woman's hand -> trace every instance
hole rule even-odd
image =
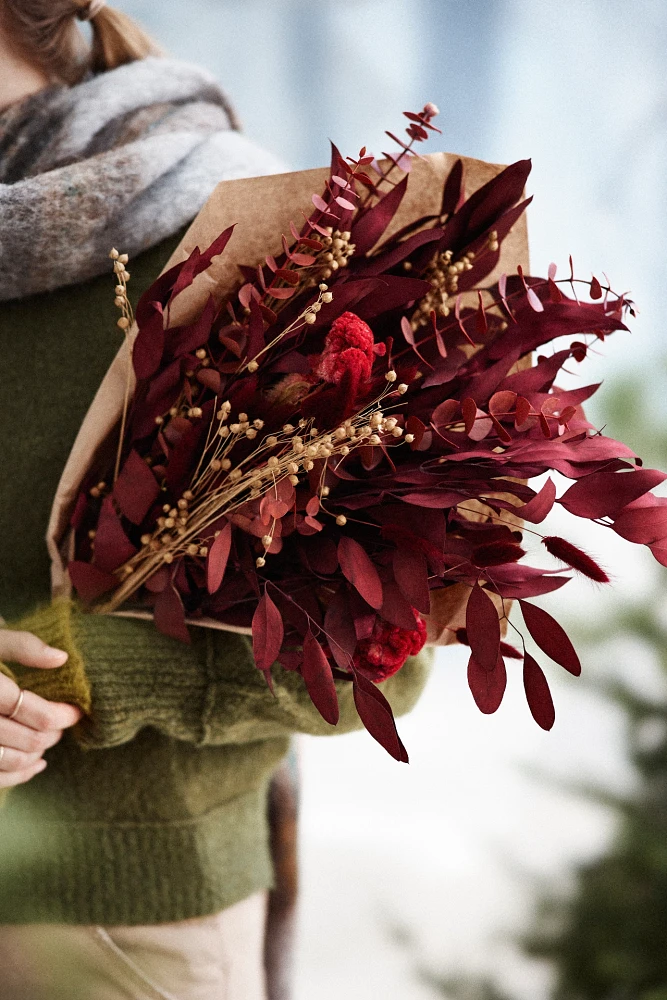
[[[80,709],[70,704],[50,702],[29,691],[22,691],[14,681],[0,673],[0,788],[11,787],[28,781],[46,767],[46,761],[42,759],[42,754],[60,740],[63,730],[76,724],[82,716]],[[0,628],[0,661],[17,663],[25,666],[43,669],[58,668],[67,661],[67,653],[48,646],[34,634]]]

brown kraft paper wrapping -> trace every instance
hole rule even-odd
[[[170,319],[173,326],[194,320],[211,293],[220,302],[240,285],[239,263],[256,265],[268,254],[280,254],[282,233],[289,233],[289,224],[312,212],[311,194],[321,192],[328,177],[328,167],[277,175],[220,182],[190,227],[164,270],[188,257],[196,245],[206,249],[223,230],[236,222],[236,229],[225,253],[217,258],[173,304]],[[131,393],[135,389],[129,348],[136,334],[136,327],[123,343],[100,386],[80,428],[62,474],[53,502],[46,539],[51,561],[53,597],[69,595],[72,587],[65,567],[72,555],[72,536],[68,521],[81,483],[101,444],[118,428],[129,377]],[[415,218],[439,213],[444,180],[458,157],[448,153],[437,153],[413,159],[407,192],[387,232],[387,237]],[[431,613],[427,618],[429,644],[446,645],[456,642],[453,630],[465,626],[465,609],[470,588],[460,583],[432,593]],[[518,263],[528,272],[528,248],[526,219],[524,214],[503,242],[500,263],[487,282],[492,283],[502,273],[516,273]],[[462,157],[467,197],[501,171],[502,166]],[[210,619],[197,619],[188,623],[249,634],[250,630],[226,625]],[[122,611],[115,614],[151,619],[149,611]]]

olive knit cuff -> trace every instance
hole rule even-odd
[[[66,600],[57,600],[53,604],[44,606],[8,627],[13,629],[30,632],[36,635],[50,646],[68,652],[68,660],[62,667],[45,669],[30,668],[15,664],[3,671],[16,680],[20,687],[27,689],[51,701],[67,702],[78,706],[87,714],[91,709],[91,692],[84,668],[83,660],[72,632],[72,603]]]

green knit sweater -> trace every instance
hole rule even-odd
[[[86,708],[86,719],[47,753],[48,768],[30,782],[13,790],[0,814],[0,923],[49,922],[116,924],[159,923],[214,913],[272,884],[266,820],[266,792],[271,773],[287,750],[292,733],[330,734],[360,728],[350,684],[338,684],[342,716],[337,727],[330,727],[313,708],[300,677],[275,667],[275,699],[255,667],[247,638],[193,627],[191,647],[162,636],[150,622],[87,615],[66,601],[49,606],[49,566],[43,537],[58,478],[86,410],[119,344],[112,302],[112,276],[0,307],[0,411],[3,423],[0,439],[0,613],[15,627],[26,628],[71,654],[68,663],[56,672],[12,668],[20,684],[52,699],[73,701]],[[424,685],[427,669],[425,657],[416,657],[381,687],[398,714],[410,710]],[[132,262],[132,289],[137,296],[161,269],[177,239]]]

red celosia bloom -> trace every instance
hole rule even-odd
[[[370,377],[374,358],[374,338],[371,328],[355,314],[349,311],[344,313],[335,320],[327,336],[317,372],[320,377],[335,384],[339,384],[347,373],[354,387]]]
[[[392,625],[380,619],[376,620],[372,635],[358,643],[353,658],[354,668],[366,676],[375,683],[381,682],[396,673],[404,664],[407,658],[420,652],[426,641],[427,634],[424,622],[415,611],[416,629],[410,630]]]

